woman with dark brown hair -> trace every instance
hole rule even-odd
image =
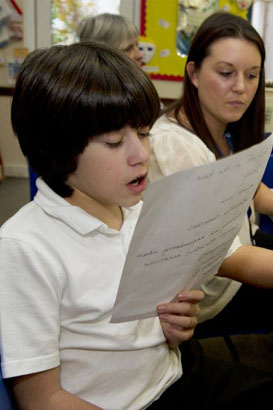
[[[164,113],[153,126],[151,142],[152,150],[149,176],[151,181],[180,170],[209,163],[251,146],[263,140],[264,136],[265,94],[264,64],[265,54],[263,40],[249,22],[240,17],[223,12],[217,12],[206,19],[200,27],[193,40],[188,55],[184,79],[184,89],[182,97],[166,108]],[[215,317],[210,326],[220,332],[235,329],[239,331],[264,327],[272,330],[273,322],[271,313],[273,296],[272,285],[267,280],[273,273],[273,252],[266,249],[251,246],[248,220],[246,216],[246,228],[240,232],[241,247],[237,237],[220,270],[220,275],[225,271],[226,278],[214,278],[202,286],[206,296],[201,303],[200,323]],[[261,182],[253,200],[256,212],[273,214],[273,193]],[[247,237],[248,241],[243,239],[242,233]]]

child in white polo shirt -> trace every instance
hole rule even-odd
[[[40,176],[37,182],[38,192],[34,200],[23,208],[2,227],[0,239],[0,325],[2,372],[5,378],[11,379],[16,400],[20,409],[35,410],[87,409],[130,410],[170,408],[170,402],[174,400],[176,408],[195,409],[225,409],[236,403],[247,405],[257,402],[262,410],[273,398],[273,382],[270,376],[244,367],[212,362],[203,358],[198,344],[190,340],[199,314],[198,302],[204,297],[200,289],[178,293],[177,302],[163,304],[157,307],[159,317],[119,324],[110,324],[111,314],[130,241],[140,212],[142,194],[146,187],[149,158],[149,130],[159,113],[159,100],[151,81],[135,63],[118,51],[98,43],[83,43],[35,51],[26,58],[16,84],[12,107],[12,124],[23,151],[31,166]]]

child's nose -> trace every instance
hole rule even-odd
[[[150,155],[150,150],[149,141],[148,137],[144,138],[139,138],[137,135],[132,143],[132,145],[130,155],[129,154],[128,161],[129,165],[133,166],[146,163],[149,159]]]

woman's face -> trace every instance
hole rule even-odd
[[[139,66],[141,66],[143,55],[138,46],[138,37],[134,37],[131,42],[126,48],[127,49],[123,50],[127,56],[134,60]]]
[[[253,43],[242,39],[234,38],[224,38],[218,40],[213,43],[210,49],[210,53],[203,61],[200,69],[196,69],[193,62],[189,62],[187,66],[187,70],[192,82],[198,90],[198,94],[202,110],[206,121],[211,132],[225,130],[228,123],[238,121],[246,111],[254,98],[258,86],[261,66],[261,56],[258,47]]]

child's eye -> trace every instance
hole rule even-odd
[[[111,148],[116,148],[122,145],[123,141],[124,140],[119,140],[121,141],[110,143],[111,142],[106,142],[106,145]]]
[[[150,136],[150,132],[149,131],[145,132],[143,132],[139,131],[138,134],[140,138],[145,138]]]

